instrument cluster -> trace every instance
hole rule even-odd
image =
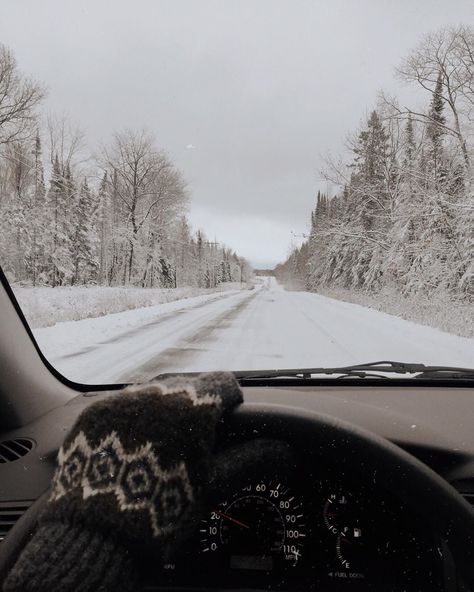
[[[315,590],[319,591],[348,590],[381,590],[385,592],[443,590],[446,549],[434,533],[427,529],[422,521],[390,493],[376,487],[361,486],[355,479],[318,479],[297,471],[277,477],[254,476],[243,478],[240,484],[216,499],[197,525],[195,535],[184,549],[163,566],[156,581],[168,585],[285,590]]]

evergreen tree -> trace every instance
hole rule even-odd
[[[50,258],[48,266],[50,277],[50,282],[53,287],[60,285],[64,285],[70,282],[74,272],[73,259],[71,249],[70,231],[71,227],[68,217],[69,207],[68,200],[72,182],[72,176],[69,170],[67,182],[61,171],[58,155],[56,155],[53,164],[50,186],[47,196],[49,210],[52,223],[51,230],[51,245]]]
[[[108,276],[109,264],[109,248],[111,235],[112,225],[110,206],[110,200],[108,190],[108,181],[107,172],[104,172],[100,185],[98,195],[97,219],[99,251],[98,272],[98,281],[100,285],[105,284]]]
[[[42,278],[46,272],[45,264],[47,247],[46,238],[44,231],[47,221],[45,217],[46,213],[46,192],[44,176],[44,169],[42,159],[42,152],[41,139],[38,130],[37,132],[32,152],[33,160],[34,174],[33,197],[31,206],[31,218],[30,223],[32,231],[32,243],[31,256],[29,264],[30,273],[33,285],[35,286],[39,278]]]
[[[443,152],[443,137],[445,132],[444,127],[446,123],[446,119],[444,113],[444,108],[445,102],[442,95],[443,83],[442,73],[439,72],[434,92],[432,98],[428,114],[429,122],[427,126],[427,131],[430,142],[430,161],[433,178],[436,186],[444,177],[445,173],[442,168]]]
[[[404,168],[410,169],[408,170],[412,172],[414,167],[415,161],[415,152],[416,148],[415,141],[413,120],[411,112],[410,112],[406,123],[405,132],[404,152],[403,161]]]
[[[419,173],[417,169],[415,131],[411,113],[410,112],[405,126],[403,139],[402,166],[399,173],[400,181],[394,200],[391,224],[388,233],[388,241],[390,245],[383,267],[385,278],[383,282],[395,284],[405,295],[414,288],[411,279],[411,274],[421,227],[419,220],[420,203],[418,201],[418,180]]]
[[[74,212],[74,232],[72,240],[72,249],[74,266],[74,270],[71,283],[72,285],[89,281],[95,279],[98,265],[97,259],[95,256],[95,249],[97,241],[95,235],[95,215],[92,194],[89,188],[86,177],[76,198],[76,206]]]
[[[353,151],[355,156],[352,166],[353,172],[344,203],[344,208],[340,236],[344,243],[340,246],[344,256],[339,263],[345,270],[342,275],[346,278],[344,284],[356,287],[376,287],[380,284],[386,239],[386,234],[389,223],[390,213],[388,205],[388,183],[387,172],[389,168],[388,137],[378,114],[375,110],[369,116],[366,128],[361,131]]]
[[[386,170],[388,151],[387,143],[388,137],[377,112],[374,110],[369,117],[366,128],[360,132],[357,144],[354,149],[355,158],[353,165],[354,173],[351,183],[358,195],[359,206],[357,214],[363,227],[368,230],[374,227],[377,222],[376,218],[383,212],[386,193]]]

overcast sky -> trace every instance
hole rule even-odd
[[[22,70],[46,84],[49,93],[44,109],[67,115],[84,129],[91,148],[107,140],[115,129],[148,127],[184,173],[192,194],[190,218],[195,228],[202,227],[208,235],[232,247],[259,267],[272,266],[286,257],[293,232],[298,236],[306,231],[317,188],[326,188],[320,174],[322,154],[342,151],[346,134],[355,128],[374,105],[377,92],[383,88],[413,100],[418,99],[394,78],[394,68],[423,34],[448,24],[474,24],[474,0],[125,0],[0,0],[0,41],[13,49]]]

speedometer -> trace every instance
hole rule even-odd
[[[201,549],[203,553],[218,555],[220,560],[225,559],[230,569],[270,571],[284,565],[294,566],[302,559],[305,534],[304,512],[301,503],[284,484],[276,481],[259,481],[247,485],[216,505],[206,519],[202,521],[200,530],[201,538]]]

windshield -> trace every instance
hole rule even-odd
[[[226,369],[238,371],[339,367],[390,359],[415,364],[474,367],[474,14],[470,0],[385,3],[377,0],[192,2],[183,0],[100,3],[29,2],[3,4],[0,19],[0,263],[44,356],[68,379],[85,384],[118,383],[149,379],[163,373]]]

